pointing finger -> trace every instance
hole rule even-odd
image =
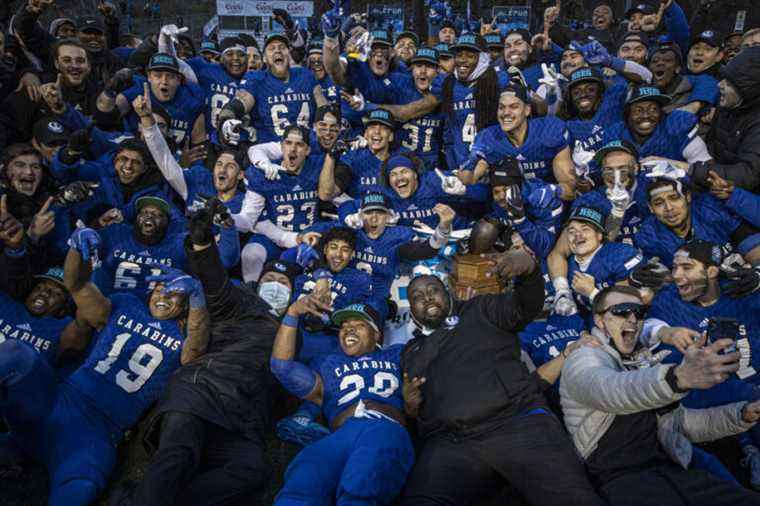
[[[150,90],[148,82],[143,83],[143,95],[146,102],[146,103],[150,103]]]
[[[49,197],[46,201],[43,206],[38,213],[39,214],[44,214],[48,212],[50,207],[54,200],[54,198],[53,197]]]
[[[62,85],[62,74],[58,72],[56,82],[56,86],[60,89]]]

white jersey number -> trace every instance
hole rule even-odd
[[[133,393],[140,389],[148,380],[163,360],[163,352],[158,348],[146,342],[137,348],[128,362],[128,370],[122,369],[115,374],[115,383],[128,393]],[[105,374],[109,371],[121,353],[127,341],[131,338],[132,334],[126,332],[118,335],[106,357],[98,362],[94,368],[98,373]]]

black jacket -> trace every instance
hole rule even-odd
[[[714,162],[712,168],[722,177],[730,180],[741,187],[755,192],[760,190],[760,47],[743,49],[722,71],[723,76],[735,85],[743,98],[742,104],[738,108],[732,109],[718,108],[706,138],[706,143]]]
[[[490,430],[499,426],[505,419],[536,407],[546,407],[546,402],[538,383],[521,361],[521,347],[517,332],[526,326],[540,312],[545,292],[539,268],[519,284],[515,291],[506,294],[479,296],[465,302],[455,302],[450,316],[445,325],[427,336],[418,335],[407,344],[402,355],[402,370],[411,377],[425,377],[426,381],[422,387],[423,401],[417,421],[420,434],[428,438],[439,433],[449,433],[459,437]]]
[[[188,271],[202,282],[212,323],[209,349],[203,356],[177,370],[173,375],[161,399],[146,439],[149,448],[154,448],[155,429],[161,425],[157,422],[163,413],[170,411],[190,413],[229,430],[256,440],[270,423],[271,409],[271,394],[275,382],[270,373],[269,364],[273,342],[280,323],[270,314],[270,308],[248,285],[236,286],[231,283],[223,266],[216,245],[197,253],[186,241],[185,250],[188,261]]]
[[[754,28],[760,27],[760,10],[756,0],[714,0],[706,2],[702,0],[691,3],[697,3],[698,7],[694,9],[690,24],[691,34],[698,34],[706,30],[713,30],[721,36],[725,36],[735,31],[744,31]]]

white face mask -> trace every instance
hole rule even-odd
[[[261,283],[258,288],[258,293],[261,298],[270,305],[271,308],[279,314],[282,314],[288,306],[291,294],[291,290],[285,285],[279,282],[272,281]]]

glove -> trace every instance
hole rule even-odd
[[[188,296],[191,309],[199,309],[206,306],[206,301],[202,286],[199,280],[177,269],[166,266],[162,264],[157,264],[152,267],[158,268],[163,274],[147,276],[146,281],[150,283],[164,283],[163,291],[172,294],[180,294]]]
[[[348,215],[344,220],[345,225],[350,228],[358,230],[363,227],[363,220],[360,212],[356,212]]]
[[[582,177],[587,176],[589,172],[589,164],[593,161],[595,153],[591,151],[587,151],[582,148],[580,144],[577,144],[574,149],[572,154],[572,158],[575,168],[576,174]]]
[[[605,67],[609,67],[612,62],[612,57],[604,46],[598,40],[594,40],[588,44],[581,47],[581,52],[583,55],[586,62],[591,65],[599,65]]]
[[[124,68],[119,70],[107,80],[104,86],[104,91],[112,98],[127,89],[133,86],[134,80],[134,72],[130,69]]]
[[[97,250],[101,242],[101,238],[95,230],[82,226],[78,226],[67,241],[69,247],[79,252],[85,262],[91,259],[97,258]]]
[[[616,186],[612,189],[607,189],[606,193],[608,199],[612,205],[612,209],[611,214],[618,218],[622,218],[629,207],[631,203],[632,198],[629,192],[624,188]]]
[[[695,184],[701,188],[707,189],[711,187],[708,180],[708,173],[711,169],[711,164],[708,162],[701,161],[693,163],[690,167],[689,170],[692,180]]]
[[[573,297],[572,291],[568,289],[562,289],[564,290],[557,291],[554,299],[553,310],[557,315],[568,316],[578,313],[578,309]]]
[[[320,255],[313,247],[306,243],[301,243],[297,246],[296,255],[296,262],[303,270],[311,269],[314,264],[319,261]]]
[[[349,149],[349,145],[344,140],[339,139],[335,143],[331,150],[330,150],[329,154],[335,161],[339,160],[342,155]]]
[[[206,202],[205,206],[191,213],[188,225],[188,236],[191,242],[196,245],[207,245],[213,242],[212,226],[214,218],[213,211],[213,198]]]
[[[520,69],[515,66],[510,66],[507,70],[509,77],[510,81],[520,85],[528,91],[529,88],[523,74]]]
[[[221,133],[221,137],[220,139],[222,143],[227,145],[236,146],[239,144],[241,137],[242,125],[242,121],[237,119],[227,119],[222,124]]]
[[[669,280],[670,270],[656,258],[652,258],[645,264],[641,264],[634,269],[629,275],[629,281],[631,285],[637,288],[645,287],[650,288],[656,291],[662,288]]]
[[[169,39],[176,44],[178,43],[178,35],[186,32],[190,29],[188,27],[184,27],[180,28],[173,24],[168,25],[164,25],[161,29],[160,33],[164,36]]]
[[[348,142],[348,146],[350,150],[356,150],[364,148],[368,146],[368,142],[366,138],[362,136],[359,136],[349,141]]]
[[[685,178],[686,174],[685,171],[672,165],[666,160],[652,160],[642,163],[642,167],[645,171],[645,176],[651,178],[662,177],[674,180]],[[709,188],[706,182],[707,180],[707,171],[710,169],[705,167],[704,172],[705,188]],[[696,165],[695,163],[692,168]]]
[[[512,185],[507,189],[506,200],[506,211],[510,218],[514,222],[519,222],[525,218],[525,212],[524,203],[521,190],[519,185]]]
[[[546,185],[532,191],[528,196],[527,202],[532,208],[545,209],[552,207],[560,196],[561,190],[558,185]]]
[[[273,9],[272,13],[278,23],[281,24],[286,31],[292,31],[295,26],[293,20],[290,15],[286,10],[280,9]]]
[[[206,200],[205,206],[207,207],[212,217],[212,223],[217,226],[230,227],[234,224],[228,207],[216,196],[204,196]]]
[[[436,173],[441,180],[441,187],[444,192],[448,194],[455,195],[464,195],[466,192],[466,186],[455,176],[445,176],[439,169],[435,169]]]
[[[335,38],[339,35],[340,31],[341,22],[339,17],[334,12],[328,11],[323,14],[321,19],[322,21],[322,30],[325,36],[331,38]]]
[[[255,161],[253,165],[258,169],[264,172],[266,179],[271,180],[279,180],[280,176],[279,172],[285,170],[281,165],[275,164],[268,160],[263,160],[259,161]]]
[[[562,95],[560,82],[567,79],[562,74],[558,74],[552,67],[542,63],[541,65],[543,77],[539,79],[538,82],[545,85],[548,89],[553,91],[555,95],[560,96]]]
[[[733,298],[741,298],[756,292],[760,289],[760,267],[741,267],[733,273],[729,274],[728,279],[722,287],[722,292]]]
[[[92,143],[91,133],[95,123],[90,123],[86,128],[75,131],[71,136],[67,145],[60,149],[58,157],[62,163],[68,165],[72,165],[78,162],[82,156],[87,150],[89,145]]]
[[[81,202],[87,199],[93,195],[95,189],[99,187],[99,183],[77,181],[64,186],[55,197],[58,204],[65,205]]]

